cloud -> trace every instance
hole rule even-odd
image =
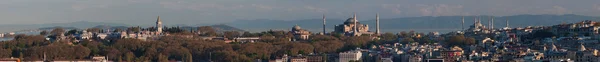
[[[109,3],[101,1],[76,1],[71,5],[71,9],[73,9],[75,11],[80,11],[91,8],[97,9],[98,8],[106,8],[114,3]]]
[[[420,9],[417,10],[422,14],[420,15],[427,16],[444,16],[459,15],[463,15],[462,12],[463,6],[461,5],[456,5],[440,4],[426,5],[422,4],[419,4],[415,5],[415,6]]]
[[[382,8],[388,10],[392,10],[390,11],[396,14],[400,14],[403,12],[399,9],[401,9],[401,5],[399,4],[381,4],[381,6]]]
[[[593,7],[594,10],[599,10],[600,12],[600,4],[594,4]]]
[[[324,8],[320,8],[312,6],[304,6],[304,9],[306,9],[312,12],[318,12],[321,13],[329,11],[328,10]]]
[[[561,6],[552,6],[552,8],[551,9],[547,9],[543,11],[553,14],[560,14],[558,15],[573,13],[571,11],[567,10],[568,9]]]
[[[251,6],[256,8],[256,10],[261,11],[269,11],[273,10],[274,7],[272,6],[261,4],[251,4]],[[238,5],[241,7],[243,7],[243,5]]]

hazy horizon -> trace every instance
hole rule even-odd
[[[358,13],[360,19],[371,19],[376,13],[380,13],[381,18],[415,17],[424,16],[446,16],[469,15],[482,15],[505,16],[525,14],[554,14],[558,15],[567,14],[573,14],[591,16],[600,16],[600,4],[600,0],[577,0],[573,1],[567,0],[487,0],[443,0],[439,1],[423,0],[326,0],[53,0],[49,1],[43,0],[7,0],[0,2],[1,8],[7,10],[0,10],[0,17],[4,17],[1,24],[32,24],[55,23],[65,23],[79,21],[122,23],[133,25],[140,25],[153,24],[157,16],[161,16],[161,19],[169,22],[164,24],[185,24],[189,25],[202,24],[217,24],[238,20],[269,19],[278,20],[288,20],[319,19],[324,13],[328,18],[335,19],[344,19],[351,16],[354,12]]]

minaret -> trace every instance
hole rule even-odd
[[[157,31],[155,31],[159,34],[163,33],[162,32],[163,27],[162,23],[162,19],[161,21],[160,16],[157,16],[156,27],[157,27]]]
[[[357,21],[357,17],[355,12],[353,16],[354,26],[354,34],[355,36],[359,34],[358,31],[359,31],[357,25],[358,27]]]
[[[490,28],[493,29],[494,29],[494,17],[492,17],[491,20],[491,24]]]
[[[464,22],[465,24],[464,19],[465,21],[464,16],[462,16],[462,22],[461,26],[462,30],[460,31],[465,30],[464,27]]]
[[[354,25],[353,27],[356,33],[357,31],[358,33],[358,27],[356,26],[358,26],[357,22],[357,18],[356,13],[354,13],[353,17],[353,21]]]
[[[506,20],[506,28],[509,28],[509,20]]]
[[[376,33],[374,34],[379,35],[380,35],[380,30],[379,17],[379,13],[377,13],[376,16],[376,26],[377,24],[376,29]]]
[[[488,24],[487,28],[488,27],[487,29],[491,29],[491,28],[492,22],[491,24],[492,20],[491,22],[492,16],[489,16]]]
[[[324,13],[323,15],[323,21],[322,19],[323,23],[323,34],[326,34],[326,18]]]

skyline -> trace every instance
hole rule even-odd
[[[361,1],[357,0],[349,1],[341,1],[337,0],[331,1],[320,1],[314,0],[292,1],[264,0],[241,1],[239,0],[222,0],[214,1],[204,0],[200,1],[186,0],[105,0],[66,0],[44,1],[20,0],[8,0],[0,4],[2,9],[10,9],[8,10],[0,10],[0,16],[5,18],[0,24],[32,24],[55,23],[65,23],[79,21],[108,22],[115,23],[124,23],[134,25],[138,25],[151,24],[153,19],[157,16],[163,16],[164,21],[171,21],[164,24],[215,24],[231,22],[239,20],[271,19],[274,20],[288,20],[319,19],[323,13],[330,19],[342,19],[349,18],[354,11],[360,16],[373,16],[377,13],[380,13],[382,19],[391,18],[409,17],[432,16],[487,15],[500,16],[505,16],[525,14],[555,14],[559,15],[566,14],[573,14],[591,16],[600,16],[600,3],[592,3],[598,1],[588,0],[584,1],[544,0],[532,0],[528,1],[512,0],[497,0],[489,1],[467,0],[437,1],[405,0],[377,0]],[[361,19],[375,19],[372,17],[358,17]]]

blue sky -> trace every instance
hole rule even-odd
[[[358,13],[360,19],[373,19],[376,12],[380,13],[382,18],[414,17],[423,16],[443,16],[466,15],[486,15],[503,16],[523,14],[573,14],[593,16],[600,16],[600,0],[3,0],[0,3],[0,16],[2,19],[0,24],[30,24],[53,23],[63,23],[79,21],[109,22],[118,23],[125,23],[133,25],[140,25],[153,24],[157,16],[161,16],[165,24],[214,24],[230,22],[237,20],[252,19],[298,20],[307,19],[319,19],[321,15],[326,14],[328,18],[339,19],[350,17],[353,12]]]

